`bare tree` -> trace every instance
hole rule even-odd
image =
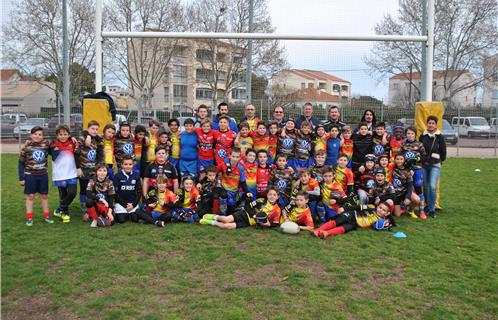
[[[104,44],[106,55],[106,69],[130,89],[130,97],[136,100],[139,119],[144,108],[151,108],[154,89],[161,85],[169,64],[174,46],[174,41],[157,38],[119,39],[106,40]],[[121,31],[183,31],[183,10],[179,0],[166,0],[162,1],[152,0],[111,0],[106,4],[107,19],[110,28]]]
[[[36,77],[43,84],[42,80],[49,76],[56,81],[55,91],[57,96],[61,97],[63,72],[62,59],[62,11],[61,2],[57,0],[28,0],[19,2],[17,7],[11,12],[11,18],[2,31],[6,41],[2,43],[5,61],[9,64],[16,67],[22,72]],[[69,45],[69,66],[79,65],[84,67],[77,70],[70,70],[74,82],[82,81],[87,73],[86,69],[93,69],[94,55],[94,13],[88,8],[93,8],[95,3],[91,0],[69,0],[68,21]],[[72,97],[76,92],[71,92]]]
[[[497,52],[498,34],[498,26],[496,17],[498,13],[498,5],[496,0],[435,0],[435,33],[434,70],[440,70],[443,74],[443,82],[442,87],[444,99],[450,103],[455,95],[463,90],[481,85],[485,78],[482,67],[484,58]],[[372,75],[380,81],[391,75],[401,73],[409,74],[410,65],[417,72],[421,72],[421,47],[420,43],[396,42],[384,42],[375,44],[365,62],[372,68]],[[388,14],[375,27],[375,33],[380,34],[422,34],[422,0],[400,0],[398,17],[394,17]],[[471,72],[475,77],[462,81],[465,73],[454,73],[458,70]],[[420,97],[420,89],[418,83],[411,80],[407,78]]]

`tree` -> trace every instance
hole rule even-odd
[[[496,0],[435,0],[435,25],[434,70],[440,70],[443,74],[443,82],[442,87],[445,100],[451,103],[453,97],[460,91],[481,85],[485,78],[482,67],[484,58],[496,52],[498,40],[498,24],[496,18],[498,14],[498,5]],[[401,73],[410,74],[410,68],[413,68],[413,72],[421,72],[421,60],[422,52],[420,43],[398,42],[379,42],[374,45],[371,51],[371,55],[365,58],[365,62],[372,70],[372,75],[380,81],[391,75]],[[399,17],[394,17],[388,14],[375,27],[376,34],[418,35],[422,34],[422,0],[400,0]],[[458,73],[455,77],[455,71],[468,70],[474,75],[473,79],[462,81],[465,73]],[[415,91],[414,96],[420,96],[420,88],[418,82],[407,78]]]
[[[73,63],[70,67],[70,84],[71,102],[71,106],[75,106],[83,95],[94,91],[94,85],[95,73],[89,71],[87,67],[82,66],[77,63]],[[63,87],[62,79],[55,74],[52,74],[41,77],[45,80],[56,84],[56,96],[57,100],[61,99],[60,94],[63,90],[62,85]]]
[[[9,39],[3,43],[4,60],[9,64],[19,69],[25,74],[31,75],[42,82],[46,75],[53,75],[49,77],[56,83],[56,96],[61,97],[63,72],[62,59],[62,11],[61,0],[27,0],[18,2],[17,7],[12,11],[10,20],[5,26],[3,30],[4,39]],[[90,0],[69,0],[68,5],[69,63],[73,67],[70,71],[72,78],[75,82],[81,81],[83,77],[88,74],[88,70],[93,68],[94,56],[94,13],[90,8],[94,8],[94,2]],[[79,84],[71,86],[71,96],[78,95],[77,88]]]

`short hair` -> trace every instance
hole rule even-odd
[[[326,152],[323,150],[319,150],[315,153],[315,157],[320,156],[326,156]]]
[[[277,193],[278,196],[279,192],[278,189],[274,187],[270,187],[268,190],[268,192],[273,191]]]
[[[188,176],[184,176],[182,179],[182,185],[184,185],[185,181],[190,180],[193,182],[195,188],[195,183],[196,181],[194,177],[190,175],[186,175]]]
[[[223,116],[220,116],[218,120],[221,121],[223,119],[228,120],[226,121],[230,123],[230,118],[227,116],[225,115],[221,115]]]
[[[129,160],[130,160],[134,161],[133,157],[130,155],[126,154],[126,156],[125,154],[121,160],[121,163],[124,163],[124,161]]]
[[[149,127],[153,127],[151,126],[155,125],[159,127],[161,126],[161,123],[155,119],[151,119],[148,124],[149,124]]]
[[[201,109],[206,109],[207,112],[208,108],[205,104],[202,104],[198,106],[197,111],[199,111]]]
[[[303,110],[304,108],[304,107],[309,106],[313,107],[313,105],[309,102],[307,102],[303,105]]]
[[[257,152],[257,156],[259,156],[259,154],[264,154],[268,156],[268,154],[266,150],[260,150],[258,151]]]
[[[273,121],[268,124],[268,128],[272,126],[277,126],[278,129],[279,125],[276,121]]]
[[[244,121],[240,123],[239,126],[239,130],[243,130],[241,129],[244,128],[250,129],[250,128],[249,124],[245,121]]]
[[[165,147],[163,146],[158,146],[155,150],[156,155],[159,151],[164,150],[166,153],[167,155],[167,151]]]
[[[255,149],[251,148],[250,148],[246,150],[246,157],[247,155],[247,154],[251,152],[255,154],[256,156],[257,154],[257,153]]]
[[[35,132],[42,131],[43,133],[43,128],[40,126],[36,126],[32,128],[30,132],[32,133],[30,134],[34,134]]]
[[[241,151],[242,150],[238,147],[232,147],[231,152],[232,153],[240,153]]]
[[[348,125],[344,125],[342,128],[342,132],[351,133],[352,131],[351,127]]]
[[[364,126],[368,128],[368,124],[365,122],[360,122],[358,126],[358,128],[362,128],[360,127]]]
[[[68,126],[64,124],[60,124],[62,125],[57,126],[56,131],[56,135],[57,135],[62,131],[66,131],[70,136],[71,134],[70,130]]]
[[[106,164],[102,162],[100,162],[96,164],[95,168],[95,172],[96,172],[100,169],[102,168],[106,169],[107,172],[108,168]]]
[[[206,118],[202,120],[201,121],[201,126],[203,126],[205,124],[209,124],[211,126],[212,124],[210,119]]]
[[[339,111],[339,106],[335,105],[332,105],[331,107],[330,105],[329,112],[333,109],[338,109]]]
[[[302,128],[305,127],[309,127],[311,128],[312,126],[310,122],[308,121],[304,121],[302,122],[300,127]]]
[[[427,123],[431,120],[435,121],[436,125],[437,124],[439,120],[437,116],[433,115],[429,115],[427,118],[426,123]]]
[[[325,165],[322,171],[322,174],[328,173],[329,172],[333,174],[335,174],[334,168],[331,166],[330,165],[326,165],[326,167]]]
[[[405,131],[405,136],[407,132],[410,131],[414,132],[416,136],[417,132],[417,129],[415,127],[411,126],[410,126],[406,128]]]
[[[264,121],[260,120],[257,125],[256,128],[257,128],[262,125],[263,126],[266,128],[266,123]]]
[[[339,159],[344,157],[348,159],[349,159],[347,155],[344,153],[339,153],[338,157],[336,158]]]
[[[334,124],[330,126],[329,131],[330,131],[334,128],[335,128],[339,131],[340,131],[340,127],[336,124]]]
[[[161,175],[158,175],[155,181],[156,183],[156,185],[163,184],[167,184],[168,182],[168,178],[163,174],[159,174]]]
[[[217,107],[218,111],[220,110],[222,106],[227,106],[228,108],[228,104],[226,102],[223,102],[219,103]]]
[[[281,108],[283,112],[284,110],[283,106],[279,105],[278,105],[274,107],[273,111],[274,113],[277,108]]]
[[[160,130],[162,131],[159,131],[158,136],[159,137],[163,135],[168,135],[168,132],[164,130]]]
[[[216,167],[213,165],[208,165],[208,167],[207,165],[205,169],[206,173],[212,172],[210,173],[216,173],[217,171]]]
[[[277,160],[281,158],[284,158],[287,162],[287,156],[284,154],[280,154],[282,153],[278,154],[276,157],[276,161]]]
[[[100,127],[100,124],[95,120],[90,120],[87,125],[87,128],[91,128],[89,127],[94,126]]]
[[[146,129],[145,126],[141,125],[137,125],[135,128],[134,132],[136,133],[134,134],[142,133],[140,132],[146,133]]]
[[[298,173],[298,177],[300,178],[304,175],[306,174],[311,176],[310,170],[306,168],[301,168]]]
[[[386,127],[385,122],[381,121],[381,122],[376,123],[376,127],[384,127],[385,128]]]
[[[401,157],[405,158],[405,154],[402,152],[398,152],[395,157],[395,158],[400,157]]]
[[[180,125],[180,123],[178,119],[177,118],[173,118],[169,120],[168,123],[168,127],[171,126],[172,123],[176,123],[179,127]]]
[[[309,198],[309,196],[307,192],[300,190],[302,191],[298,191],[296,195],[296,199],[299,196],[303,196],[307,201]]]
[[[116,129],[114,125],[112,124],[106,124],[103,129],[103,132],[107,131],[109,129],[114,129],[112,130],[116,131]]]
[[[184,125],[184,126],[188,124],[193,126],[194,124],[195,126],[195,121],[191,118],[187,118],[186,120],[185,118]]]

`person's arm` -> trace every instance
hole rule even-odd
[[[118,175],[115,175],[114,177],[113,184],[118,192],[115,193],[115,198],[116,202],[125,208],[127,207],[127,203],[125,201],[122,197],[119,191],[121,190],[121,186],[119,180],[120,180]]]
[[[411,200],[411,196],[413,191],[413,183],[411,178],[407,180],[408,187],[407,185],[407,190],[406,194],[405,199]]]
[[[310,195],[316,196],[320,196],[320,188],[318,185],[316,188],[312,190],[308,190],[307,193]]]
[[[24,185],[25,181],[25,146],[23,146],[20,152],[20,154],[18,164],[18,171],[19,181],[21,185]]]
[[[149,179],[148,177],[144,177],[143,181],[142,190],[142,194],[145,199],[147,197],[147,193],[149,184]]]
[[[115,192],[114,185],[111,183],[108,193],[109,197],[107,198],[109,198],[107,202],[108,202],[108,206],[109,208],[113,208],[114,206],[116,193]],[[124,207],[126,208],[126,204]]]
[[[439,136],[439,151],[441,163],[445,161],[446,159],[447,153],[447,149],[445,139],[443,135],[441,134],[437,136]]]
[[[134,200],[132,203],[133,207],[136,207],[140,201],[140,200],[142,196],[141,191],[142,193],[141,184],[141,180],[139,176],[138,174],[136,179],[137,183],[136,188],[136,195]]]

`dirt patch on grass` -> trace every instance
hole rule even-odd
[[[67,307],[64,306],[59,308],[55,307],[53,302],[48,297],[38,295],[35,297],[23,297],[16,299],[11,296],[5,297],[3,298],[2,309],[2,319],[9,320],[13,320],[38,319],[42,320],[49,319],[49,320],[56,319],[66,319],[70,320],[75,319],[79,319],[79,317]]]
[[[402,268],[399,267],[392,270],[384,270],[380,272],[377,270],[369,270],[368,277],[364,280],[360,280],[353,282],[352,287],[351,295],[356,298],[378,299],[379,295],[378,291],[382,289],[382,287],[389,286],[400,282],[405,279],[404,272]]]

